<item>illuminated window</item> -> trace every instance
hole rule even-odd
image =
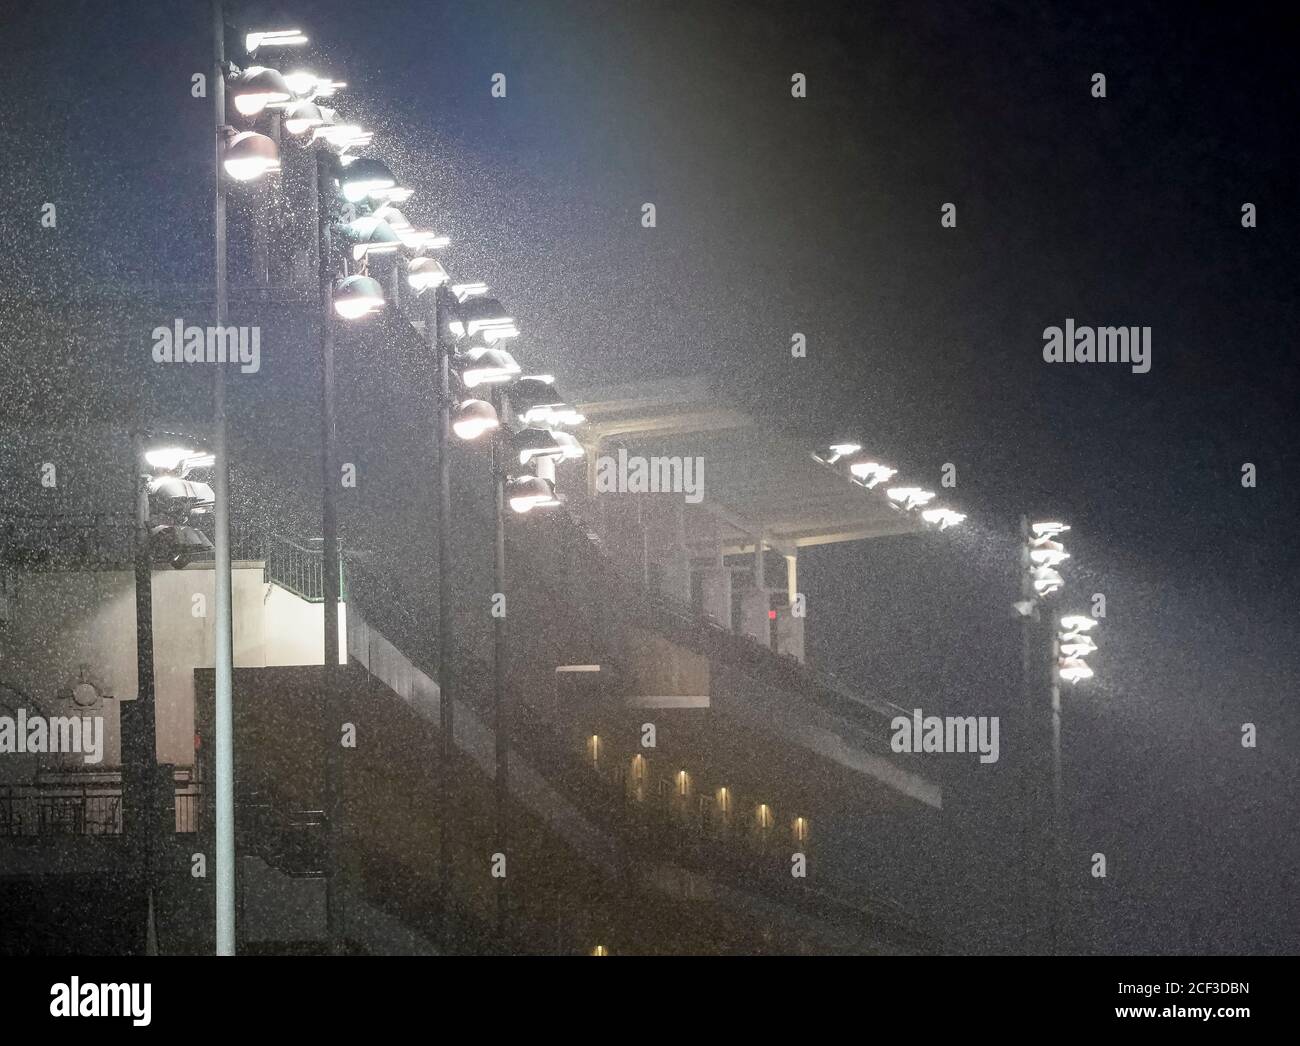
[[[606,946],[598,944],[592,949],[591,954],[593,956],[608,956],[609,952]]]
[[[679,771],[676,777],[676,787],[678,795],[684,797],[689,795],[690,787],[690,779],[688,773],[684,769]]]
[[[644,781],[646,770],[646,760],[642,755],[638,754],[633,757],[632,764],[632,776],[635,781]]]
[[[793,824],[794,837],[797,842],[807,842],[809,831],[808,820],[801,816],[795,818]]]
[[[601,740],[598,735],[592,734],[588,740],[587,744],[589,756],[594,764],[600,761],[602,745]]]
[[[716,796],[717,810],[725,817],[731,813],[731,795],[729,789],[724,786],[718,789]]]
[[[763,829],[767,829],[771,828],[773,821],[773,816],[770,807],[766,804],[759,804],[756,813],[756,823],[758,828]]]

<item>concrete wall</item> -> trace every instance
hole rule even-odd
[[[74,715],[70,700],[58,698],[84,675],[101,693],[114,696],[99,708],[79,714],[104,715],[105,743],[104,768],[120,766],[119,703],[137,697],[134,576],[126,571],[50,572],[19,574],[11,579],[11,616],[0,637],[0,683],[29,695],[35,705],[28,714]],[[194,761],[194,669],[214,666],[213,608],[215,573],[210,565],[196,564],[182,570],[155,570],[152,578],[157,720],[158,761],[190,766]],[[323,604],[311,604],[263,580],[262,563],[236,563],[232,571],[234,664],[239,668],[323,663]],[[0,780],[30,779],[38,757],[10,755],[0,759]],[[41,756],[45,766],[82,766],[79,756],[72,763]],[[340,607],[341,652],[346,650],[345,608]]]

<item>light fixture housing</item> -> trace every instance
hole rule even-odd
[[[537,508],[552,507],[561,504],[555,492],[554,486],[550,481],[531,475],[509,479],[505,486],[505,497],[512,510],[519,514],[525,514]]]
[[[1062,629],[1069,632],[1087,632],[1096,627],[1098,623],[1097,619],[1082,614],[1064,615],[1060,620],[1059,624]]]
[[[499,424],[497,412],[490,402],[478,399],[468,399],[453,407],[451,421],[451,428],[458,438],[468,441],[476,440],[484,434],[497,429]]]
[[[886,491],[887,497],[898,507],[905,510],[911,510],[915,508],[924,506],[936,496],[933,492],[924,490],[918,487],[893,487]]]
[[[351,253],[354,260],[358,261],[372,254],[394,253],[401,248],[402,243],[398,235],[385,220],[372,216],[362,216],[338,227],[339,232],[351,245]]]
[[[286,112],[284,119],[285,130],[292,135],[299,136],[318,127],[324,126],[326,121],[320,107],[309,101],[303,101],[297,103]]]
[[[960,524],[966,518],[965,514],[941,507],[922,511],[921,515],[923,520],[927,523],[938,526],[941,531]]]
[[[449,329],[454,336],[459,337],[472,336],[480,331],[485,333],[490,329],[506,329],[514,327],[513,320],[500,301],[491,297],[475,297],[461,303],[459,307],[450,320]]]
[[[238,113],[245,117],[255,117],[268,107],[281,106],[293,101],[293,93],[283,77],[277,70],[260,66],[251,66],[240,74],[230,85],[230,99]]]
[[[227,174],[237,181],[246,182],[254,180],[267,173],[278,171],[280,167],[279,150],[275,142],[267,136],[251,131],[245,131],[235,135],[227,142],[223,157],[223,166]]]
[[[384,304],[384,298],[380,284],[371,277],[363,275],[352,275],[339,282],[334,291],[334,307],[337,315],[350,320],[361,318],[382,308]]]
[[[585,455],[585,451],[577,440],[569,433],[540,428],[526,428],[511,437],[512,450],[518,455],[519,464],[524,465],[537,458],[550,458],[554,460],[577,460]]]
[[[338,178],[343,195],[349,202],[358,202],[375,191],[395,187],[398,181],[392,171],[381,161],[372,157],[358,157],[342,170]]]
[[[821,448],[814,452],[813,457],[817,460],[828,465],[834,465],[847,455],[855,454],[862,449],[859,444],[851,442],[840,442]]]
[[[407,280],[410,287],[418,293],[428,289],[437,287],[447,283],[450,278],[445,268],[435,259],[423,256],[419,256],[410,260],[407,264]]]
[[[486,384],[502,384],[514,381],[522,370],[511,354],[502,349],[482,347],[475,347],[463,353],[458,353],[451,359],[467,389]]]

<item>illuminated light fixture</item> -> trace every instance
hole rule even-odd
[[[1054,521],[1040,522],[1032,524],[1031,529],[1034,537],[1039,539],[1052,538],[1071,529],[1069,526],[1063,523]]]
[[[1072,633],[1060,637],[1059,651],[1064,657],[1083,657],[1096,651],[1099,647],[1089,636],[1079,633]]]
[[[395,231],[411,230],[411,224],[397,207],[388,204],[384,204],[373,212],[373,217],[384,221]]]
[[[872,489],[879,484],[887,481],[897,474],[898,470],[874,461],[855,461],[849,465],[849,472],[869,489]]]
[[[608,948],[605,945],[599,944],[592,949],[591,955],[595,957],[602,957],[610,955]]]
[[[452,334],[459,338],[492,328],[501,328],[512,327],[514,322],[498,299],[484,296],[476,296],[461,303],[461,307],[450,319],[449,328]]]
[[[489,290],[488,285],[480,280],[472,282],[462,283],[451,285],[451,291],[462,305],[475,296],[485,295]]]
[[[407,264],[407,278],[409,286],[418,293],[430,288],[440,286],[448,282],[450,277],[443,266],[437,260],[426,257],[416,257]]]
[[[325,124],[325,118],[319,107],[310,101],[303,101],[298,103],[288,110],[285,116],[284,127],[291,135],[298,136]]]
[[[279,171],[280,165],[278,145],[270,138],[252,131],[237,133],[227,144],[223,158],[223,165],[228,175],[237,181],[246,182],[254,180],[267,173]]]
[[[485,433],[499,428],[498,414],[490,402],[477,399],[468,399],[453,407],[451,425],[452,429],[458,438],[469,441],[477,439]]]
[[[526,426],[533,426],[543,424],[549,420],[555,410],[563,406],[563,400],[555,386],[553,375],[531,375],[522,377],[509,390],[509,401],[513,414]]]
[[[815,459],[829,465],[833,465],[845,456],[856,453],[862,449],[859,444],[848,442],[827,445],[812,454]]]
[[[339,316],[349,320],[361,318],[382,308],[384,304],[382,290],[378,282],[369,276],[355,275],[343,279],[336,287],[334,297],[334,307]]]
[[[381,161],[372,157],[358,157],[344,169],[339,177],[340,188],[345,198],[350,202],[358,202],[375,191],[394,187],[397,183],[397,179],[390,169]]]
[[[418,252],[424,250],[441,250],[450,244],[449,237],[429,231],[421,231],[408,228],[395,228],[399,238],[404,246],[411,251]]]
[[[1088,632],[1099,624],[1096,619],[1085,615],[1066,615],[1060,619],[1060,627],[1069,632]]]
[[[255,31],[245,34],[245,49],[250,54],[255,53],[260,47],[269,46],[298,46],[308,43],[308,37],[299,29],[288,29],[284,30]]]
[[[525,465],[536,458],[550,458],[560,460],[577,460],[585,456],[585,451],[577,440],[569,433],[539,428],[526,428],[512,436],[512,448],[517,452],[520,465]]]
[[[521,368],[511,355],[503,349],[477,347],[454,356],[452,362],[459,370],[461,380],[469,389],[484,384],[499,384],[513,381],[519,375]]]
[[[212,551],[213,545],[202,532],[192,526],[167,523],[150,527],[149,542],[151,554],[168,560],[171,566],[176,569],[182,569],[194,559]]]
[[[372,202],[402,203],[409,199],[414,193],[412,189],[398,185],[370,190],[369,196]]]
[[[231,100],[238,112],[245,117],[256,116],[268,107],[284,105],[293,99],[293,94],[283,76],[274,69],[253,65],[241,73],[230,86]]]
[[[1061,543],[1047,538],[1039,538],[1031,541],[1030,560],[1036,565],[1042,565],[1054,567],[1070,557]]]
[[[519,514],[525,514],[537,508],[552,507],[561,503],[555,494],[553,484],[546,480],[535,476],[526,476],[510,479],[505,485],[505,496],[512,510]]]
[[[313,101],[320,98],[330,97],[339,90],[346,87],[346,83],[326,80],[306,70],[298,70],[284,75],[285,83],[297,98],[306,101]]]
[[[371,216],[364,216],[338,227],[340,232],[352,245],[351,251],[353,259],[359,261],[371,254],[393,253],[400,249],[402,245],[397,233],[384,220]]]
[[[355,124],[335,124],[332,110],[322,109],[322,114],[326,120],[326,124],[315,129],[312,141],[323,140],[340,153],[344,153],[351,148],[363,147],[369,144],[374,134]],[[340,158],[345,162],[354,158],[344,156]]]
[[[161,513],[183,517],[196,508],[207,508],[215,504],[215,494],[209,485],[170,475],[151,478],[148,484],[149,497],[158,499]]]
[[[925,522],[938,525],[940,530],[944,530],[951,526],[959,525],[966,517],[965,515],[946,508],[936,508],[923,511],[921,515]]]
[[[154,447],[146,451],[144,455],[146,463],[150,468],[170,472],[197,460],[214,459],[212,455],[192,448],[176,445]],[[205,467],[213,462],[208,461],[203,464],[194,464],[189,467]]]
[[[1035,592],[1038,596],[1043,597],[1051,594],[1063,587],[1063,579],[1059,573],[1051,567],[1041,566],[1032,569],[1030,574]]]
[[[1060,678],[1075,685],[1082,680],[1094,677],[1094,671],[1079,657],[1064,657],[1059,660],[1058,671]]]
[[[933,492],[927,491],[917,487],[896,487],[887,489],[887,497],[902,509],[909,510],[923,506],[936,496]]]

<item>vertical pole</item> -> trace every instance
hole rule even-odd
[[[214,525],[215,529],[214,658],[214,737],[216,948],[217,955],[235,955],[233,708],[233,645],[232,590],[228,490],[229,466],[226,434],[225,367],[220,365],[215,370],[214,407]],[[225,326],[227,315],[226,197],[222,170],[225,118],[225,90],[224,21],[222,0],[212,0],[212,20],[214,55],[211,88],[214,106],[214,137],[215,325]]]
[[[332,172],[328,155],[323,149],[317,152],[318,269],[320,301],[322,521],[322,581],[324,621],[322,678],[325,690],[323,694],[327,822],[329,835],[326,898],[327,931],[332,954],[342,954],[345,916],[339,869],[342,838],[343,790],[339,728],[343,718],[341,707],[339,621],[340,577],[337,514],[337,493],[340,480],[336,433],[332,252],[330,218],[332,199]]]
[[[1027,734],[1021,765],[1021,796],[1024,821],[1022,827],[1024,875],[1027,886],[1037,879],[1036,856],[1041,848],[1038,792],[1040,759],[1038,745],[1041,734],[1038,702],[1041,697],[1036,685],[1038,661],[1035,655],[1035,626],[1039,618],[1037,597],[1032,583],[1030,551],[1031,532],[1028,517],[1022,516],[1020,522],[1020,599],[1022,608],[1030,608],[1028,613],[1021,611],[1023,727]],[[1037,902],[1035,898],[1024,907],[1027,914],[1025,936],[1026,946],[1038,938],[1033,926]]]
[[[508,609],[506,586],[504,491],[507,454],[505,428],[503,423],[493,438],[492,471],[494,487],[495,548],[494,563],[494,592],[503,596],[504,602],[500,615],[494,618],[494,691],[495,775],[495,815],[496,827],[495,852],[506,855],[508,842],[508,791],[510,719],[506,684],[507,672],[507,647],[506,616]],[[497,922],[498,947],[505,948],[507,944],[509,895],[507,885],[508,879],[504,876],[496,880]],[[503,418],[503,397],[495,387],[491,398],[499,418]]]
[[[450,536],[451,508],[449,446],[451,409],[450,362],[442,334],[439,303],[443,288],[435,286],[427,291],[429,302],[425,334],[435,362],[438,384],[437,458],[438,466],[438,490],[437,497],[439,630],[437,671],[439,694],[440,765],[439,780],[439,923],[440,947],[444,954],[449,951],[454,929],[450,924],[451,888],[451,835],[453,828],[451,780],[455,755],[453,693],[453,662],[455,657],[452,601]]]
[[[149,496],[147,479],[144,473],[144,440],[140,433],[133,436],[133,475],[136,497],[136,536],[134,550],[134,575],[138,681],[137,698],[141,731],[144,736],[144,766],[140,768],[143,783],[142,812],[144,817],[140,834],[142,879],[148,901],[148,909],[152,912],[154,880],[154,836],[156,827],[157,801],[155,670],[152,613],[152,566],[149,543]]]
[[[1061,756],[1061,718],[1060,681],[1058,665],[1059,651],[1059,641],[1056,630],[1053,625],[1050,640],[1050,671],[1052,807],[1052,856],[1051,879],[1052,898],[1051,931],[1052,954],[1058,954],[1060,943],[1060,910],[1063,838],[1062,806],[1063,802]]]

